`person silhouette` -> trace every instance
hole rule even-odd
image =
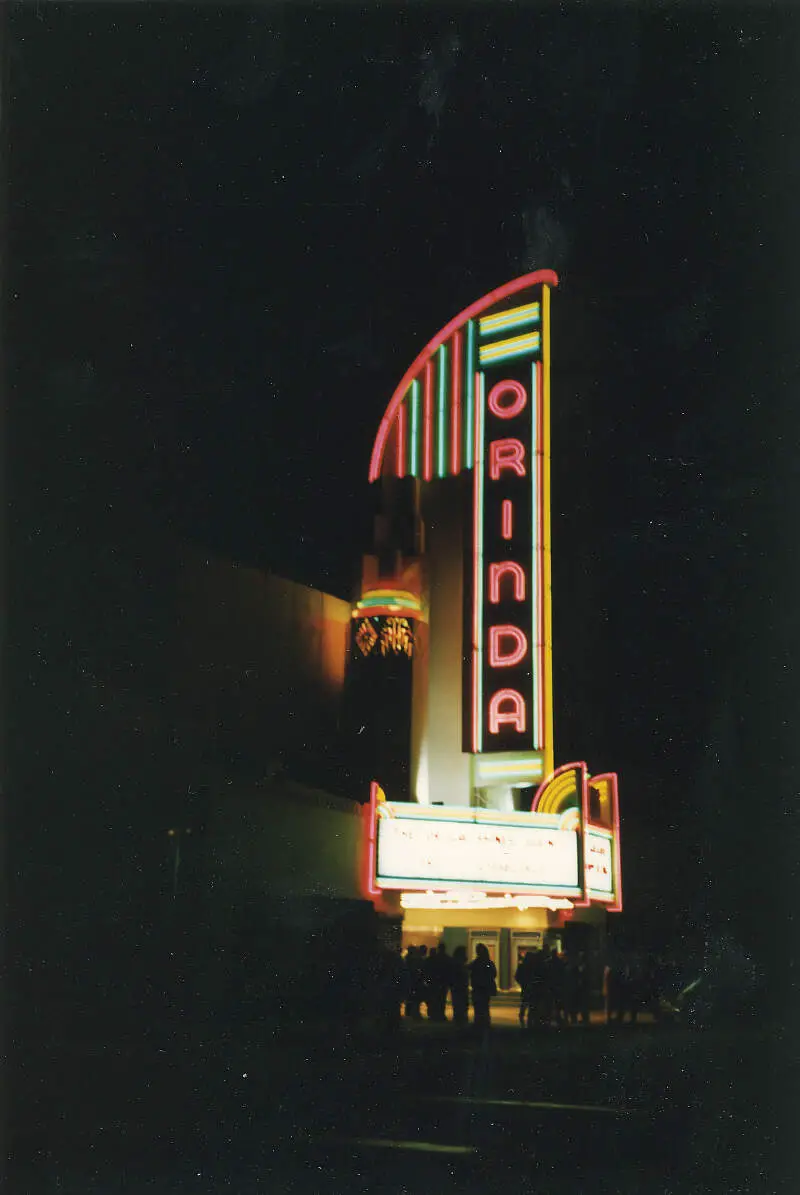
[[[454,950],[450,960],[450,988],[453,1013],[453,1022],[462,1025],[468,1023],[469,993],[469,973],[467,963],[467,951],[465,946],[459,945]]]
[[[497,993],[496,976],[496,968],[490,957],[488,949],[484,943],[478,943],[476,947],[476,956],[469,965],[470,980],[474,1013],[474,1026],[479,1029],[488,1029],[491,1023],[490,1010],[491,999]]]

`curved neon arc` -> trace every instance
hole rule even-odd
[[[547,777],[541,783],[534,795],[531,805],[531,811],[534,812],[538,811],[541,800],[547,795],[547,791],[559,777],[570,771],[581,770],[584,784],[587,776],[587,766],[585,761],[574,761],[569,763],[561,765],[557,768]]]
[[[390,400],[377,432],[370,461],[369,481],[374,482],[379,476],[387,439],[399,407],[416,376],[454,332],[485,309],[519,291],[531,286],[543,284],[553,286],[558,286],[558,278],[554,270],[544,269],[517,278],[489,292],[480,299],[474,302],[446,324],[418,355],[405,373]]]

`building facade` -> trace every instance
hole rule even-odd
[[[372,553],[364,558],[361,588],[353,607],[349,675],[364,714],[374,775],[370,797],[364,883],[370,898],[387,913],[402,913],[404,944],[465,944],[471,955],[478,941],[485,942],[498,966],[501,987],[512,986],[517,959],[532,945],[601,950],[607,913],[622,908],[617,776],[606,772],[592,776],[582,761],[556,765],[554,732],[550,520],[550,304],[557,276],[546,269],[514,280],[475,302],[446,325],[418,355],[396,388],[377,431],[368,476],[381,493]]]

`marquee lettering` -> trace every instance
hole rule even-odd
[[[521,629],[512,625],[490,626],[489,633],[489,663],[492,668],[514,666],[522,661],[528,651],[528,642],[527,637]],[[510,651],[504,649],[506,640],[513,640],[514,644]]]
[[[512,668],[521,664],[529,654],[529,637],[521,627],[508,623],[493,626],[490,619],[486,631],[486,662],[490,670]],[[516,687],[500,688],[490,696],[493,687],[488,680],[488,733],[495,737],[505,726],[521,734],[525,733],[528,716],[526,700]],[[515,436],[489,440],[487,457],[488,479],[502,483],[511,476],[525,479],[527,475],[526,449],[523,441],[528,435],[523,432],[523,439]],[[488,562],[487,595],[489,603],[496,606],[503,600],[526,601],[528,587],[526,570],[517,559]],[[488,412],[496,418],[508,422],[524,414],[529,403],[529,393],[522,381],[506,378],[494,383],[486,399]],[[518,530],[515,515],[515,496],[500,499],[500,535],[509,545],[512,554],[516,555],[514,537],[525,533],[526,520],[523,513]]]
[[[515,601],[524,601],[526,589],[524,571],[518,563],[510,561],[499,563],[490,563],[489,568],[489,601],[496,605],[500,600],[500,589],[503,576],[507,574],[513,576],[513,592]]]
[[[518,381],[509,379],[498,382],[492,387],[487,400],[490,411],[499,418],[510,419],[521,413],[527,403],[527,392],[524,386]],[[513,396],[510,403],[501,403],[501,398],[509,393]]]
[[[524,733],[526,728],[526,711],[524,699],[516,690],[508,689],[501,689],[494,694],[489,703],[488,716],[490,734],[497,734],[501,725],[512,725],[518,733]],[[501,706],[506,706],[510,703],[511,708],[502,709]]]
[[[510,540],[513,536],[513,503],[508,499],[504,499],[502,505],[502,535],[505,540]]]
[[[506,438],[498,440],[491,441],[489,445],[489,472],[492,480],[499,480],[502,470],[511,470],[520,477],[526,477],[525,456],[525,448],[521,441],[515,438]]]

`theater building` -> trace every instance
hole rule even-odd
[[[350,706],[357,714],[373,780],[364,813],[363,888],[380,912],[402,918],[403,944],[465,944],[471,956],[478,941],[485,942],[498,967],[500,987],[510,988],[521,949],[549,942],[564,948],[602,949],[607,913],[622,909],[617,775],[605,770],[592,775],[583,761],[556,761],[554,732],[550,520],[550,318],[556,274],[545,270],[521,277],[484,296],[447,323],[416,357],[393,393],[376,433],[367,477],[380,494],[372,552],[364,557],[360,590],[352,609],[347,683]]]

